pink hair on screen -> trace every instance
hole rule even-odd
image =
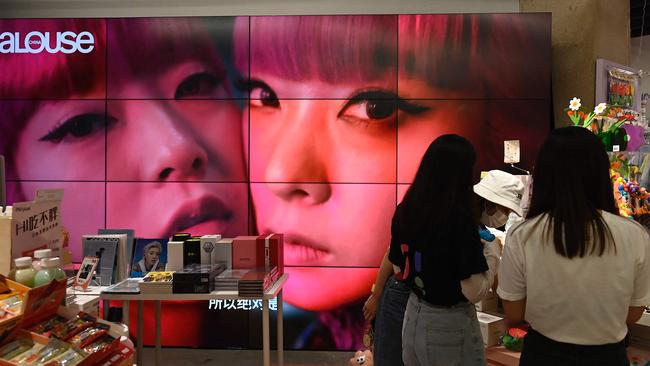
[[[351,81],[364,81],[395,78],[397,39],[397,17],[393,16],[280,16],[276,17],[250,17],[250,64],[252,73],[264,72],[294,80],[314,79],[330,83],[341,83]],[[235,42],[236,64],[243,73],[247,73],[247,61],[248,53],[247,44]],[[248,31],[248,23],[238,18],[235,28],[235,37]]]
[[[121,97],[118,92],[119,88],[134,78],[139,78],[157,74],[169,66],[191,60],[201,61],[207,65],[215,72],[221,76],[225,76],[225,68],[216,47],[217,41],[211,36],[204,20],[200,18],[129,18],[108,20],[108,40],[109,44],[108,53],[109,60],[108,69],[109,97]]]

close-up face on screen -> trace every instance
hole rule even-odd
[[[0,20],[0,31],[26,34],[34,30],[51,34],[42,52],[0,54],[0,153],[6,157],[9,203],[31,200],[37,188],[63,188],[62,221],[69,233],[74,261],[82,262],[81,235],[96,233],[98,228],[133,228],[137,237],[166,238],[176,232],[232,236],[283,233],[285,266],[290,278],[285,287],[287,347],[299,349],[354,349],[361,345],[363,319],[361,310],[391,239],[390,219],[417,171],[423,152],[437,136],[456,133],[471,141],[477,152],[476,179],[481,171],[503,168],[503,140],[521,140],[521,167],[531,169],[535,155],[551,126],[550,14],[470,14],[460,15],[307,16]],[[174,325],[173,311],[200,328],[212,323],[211,317],[226,317],[221,312],[209,311],[203,302],[171,305],[162,317]],[[176,333],[163,330],[165,346],[225,347],[206,330]],[[73,50],[55,51],[57,31],[88,32],[91,40]]]

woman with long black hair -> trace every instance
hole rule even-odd
[[[513,326],[526,320],[532,327],[525,339],[520,365],[606,365],[610,366],[629,365],[623,340],[627,333],[626,323],[635,323],[641,317],[644,305],[650,304],[650,237],[643,227],[633,221],[619,216],[614,200],[612,185],[609,175],[609,159],[599,139],[586,129],[577,127],[555,129],[546,140],[538,155],[533,176],[534,188],[527,220],[511,229],[507,237],[500,270],[498,294],[503,299],[507,322]]]
[[[413,182],[403,200],[397,208],[392,221],[392,234],[389,256],[390,262],[399,267],[401,271],[395,276],[405,280],[411,292],[406,308],[402,333],[403,359],[405,365],[485,365],[483,344],[474,305],[467,300],[476,297],[491,286],[498,263],[497,244],[493,243],[483,245],[479,237],[477,216],[473,211],[473,169],[476,157],[473,146],[465,139],[457,135],[443,135],[431,143],[423,157]],[[486,254],[496,260],[486,261]]]

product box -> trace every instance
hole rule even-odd
[[[84,312],[90,315],[97,317],[99,316],[99,311],[100,297],[95,295],[69,294],[66,299],[66,307],[73,311],[77,313]]]
[[[257,236],[237,236],[232,243],[232,269],[250,269],[258,267],[257,258]]]
[[[98,342],[104,343],[104,347],[89,354],[86,347],[86,358],[77,366],[93,365],[97,365],[100,361],[105,359],[114,353],[121,343],[121,339],[125,339],[128,335],[128,328],[120,324],[108,322],[91,316],[92,324],[76,335],[82,335],[84,331],[93,328],[104,327],[107,334],[94,339],[89,339],[88,345]],[[55,326],[54,329],[42,334],[38,334],[34,332],[38,327],[42,327],[43,322],[49,323],[52,318],[56,317],[61,323],[74,318],[78,315],[88,318],[88,314],[80,313],[76,312],[72,309],[65,307],[59,307],[55,313],[39,322],[31,324],[29,328],[32,331],[30,337],[44,344],[50,341],[54,337],[50,334],[57,331],[62,325]],[[71,336],[67,343],[73,341],[76,336]],[[21,332],[30,332],[27,330],[21,330]]]
[[[0,274],[0,286],[5,292],[4,294],[0,294],[0,303],[5,310],[0,317],[0,343],[9,338],[17,329],[23,318],[25,306],[25,299],[30,288],[23,285],[17,282],[12,281]]]
[[[116,347],[115,350],[104,359],[94,365],[103,366],[132,366],[134,363],[133,357],[134,355],[134,349],[125,344],[120,342]]]
[[[499,317],[481,312],[477,312],[478,319],[483,340],[485,347],[490,347],[498,344],[499,338],[505,332],[505,323],[504,319]]]
[[[183,268],[189,265],[194,264],[201,264],[201,238],[191,238],[184,241],[183,246]]]
[[[215,264],[217,259],[215,250],[217,243],[221,238],[221,235],[203,235],[200,240],[201,242],[201,260],[200,264],[204,265]]]
[[[214,289],[214,283],[183,283],[173,282],[172,287],[172,292],[175,294],[202,294],[200,293],[206,294],[212,292]]]
[[[31,332],[27,330],[51,319],[57,317],[64,320],[72,318],[78,314],[75,310],[64,307],[59,307],[66,295],[66,281],[56,281],[56,280],[47,285],[31,289],[26,293],[23,308],[23,313],[22,320],[20,324],[21,329],[14,332],[4,341],[11,341],[17,338],[26,338],[37,344],[41,349],[51,342],[51,338]],[[88,355],[83,355],[83,361],[77,364],[79,366],[94,365],[100,360],[106,357],[110,353],[113,346],[118,343],[120,338],[128,334],[126,327],[118,324],[105,322],[101,320],[94,320],[98,323],[102,322],[108,325],[109,333],[115,336],[110,346],[99,352]],[[0,360],[0,365],[13,365],[17,364],[9,360]],[[63,357],[69,356],[74,354],[74,352],[69,352],[59,355]]]
[[[183,245],[184,243],[180,241],[169,241],[167,244],[167,258],[166,271],[178,271],[183,269]]]
[[[264,292],[268,290],[273,284],[277,278],[277,270],[272,270],[272,272],[267,272],[262,268],[251,270],[242,276],[238,284],[238,288],[239,296],[244,297],[260,297],[264,295]]]
[[[232,269],[233,257],[232,245],[233,245],[233,238],[223,238],[217,242],[215,247],[214,256],[216,263],[224,263],[226,270]]]
[[[262,267],[269,273],[274,267],[277,267],[278,274],[281,276],[284,272],[283,241],[283,234],[274,233],[274,234],[265,235],[258,237],[258,246],[257,259],[258,267]]]
[[[49,342],[49,339],[29,332],[21,329],[16,333],[11,341],[3,346],[0,352],[0,366],[11,366],[29,364],[34,364],[32,363],[27,363],[29,357],[35,358],[39,351],[43,349]],[[29,344],[30,349],[19,353],[16,346],[17,341],[25,344]]]
[[[240,279],[250,270],[242,269],[244,270],[226,270],[217,276],[214,280],[214,289],[218,291],[238,291],[238,287]]]
[[[144,278],[140,279],[138,283],[141,294],[173,294],[173,272],[169,271],[164,272],[149,272]]]
[[[498,296],[491,289],[487,296],[483,299],[475,304],[477,311],[482,312],[487,312],[494,313],[499,311],[498,306]]]
[[[193,264],[188,266],[187,266],[182,270],[173,273],[173,283],[209,283],[213,282],[214,278],[225,270],[225,266],[222,264],[213,264],[203,265]]]

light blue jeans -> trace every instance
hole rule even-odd
[[[403,351],[403,361],[406,366],[482,366],[486,365],[483,342],[474,304],[468,303],[463,303],[450,307],[436,307],[421,300],[412,292],[406,308],[402,333]]]

